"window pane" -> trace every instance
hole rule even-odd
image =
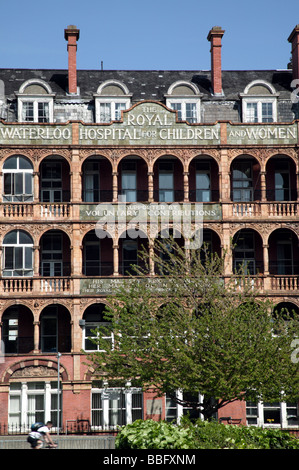
[[[45,318],[43,321],[43,328],[46,335],[56,335],[56,318]]]
[[[33,249],[30,247],[25,247],[25,268],[28,269],[32,269],[33,261]]]
[[[111,120],[111,107],[110,103],[100,103],[100,122],[110,122]]]
[[[273,122],[273,116],[272,103],[262,103],[262,122]]]
[[[138,419],[142,419],[142,394],[141,392],[137,392],[132,394],[132,422]]]
[[[5,247],[4,250],[4,269],[13,269],[13,256],[14,248],[12,247]]]
[[[10,396],[9,403],[9,425],[13,426],[20,425],[21,423],[21,400],[20,396]]]
[[[22,194],[24,193],[23,182],[23,174],[21,173],[17,173],[14,175],[15,181],[14,195],[15,194]]]
[[[201,202],[209,202],[210,200],[210,176],[209,172],[202,172],[198,171],[196,174],[196,201]]]
[[[27,384],[28,390],[44,390],[45,385],[44,382],[30,382]]]
[[[196,109],[196,103],[186,103],[186,119],[189,123],[193,123],[197,122]]]
[[[101,393],[93,393],[92,396],[92,425],[95,426],[103,426],[103,404],[101,397]]]
[[[22,157],[18,157],[18,159],[19,169],[32,170],[33,170],[33,167],[31,162],[26,158]]]
[[[13,175],[9,173],[4,173],[4,194],[12,194],[12,179]]]
[[[297,403],[288,403],[286,404],[287,408],[287,421],[289,426],[298,426],[299,424],[298,410]]]
[[[17,169],[17,161],[18,157],[15,156],[11,156],[13,157],[10,157],[4,162],[3,169]]]
[[[256,425],[257,423],[258,415],[258,411],[257,404],[253,402],[246,402],[246,412],[247,424],[250,425]]]
[[[126,103],[115,103],[115,120],[120,120],[121,118],[121,110],[125,110],[126,109],[125,104]]]
[[[267,424],[280,424],[281,422],[280,403],[264,403],[263,407],[264,409],[264,423]]]
[[[24,121],[32,122],[34,121],[34,117],[33,102],[24,102],[23,105],[23,117]]]
[[[42,395],[29,395],[28,398],[28,423],[29,425],[39,421],[44,423],[44,396]]]
[[[177,419],[177,403],[171,398],[167,396],[166,397],[166,421],[170,422],[172,421],[176,421]]]
[[[182,104],[180,103],[171,103],[171,108],[176,111],[177,111],[178,120],[182,120]]]
[[[14,250],[14,264],[15,269],[22,269],[23,267],[23,248],[21,247],[15,247]]]
[[[258,116],[257,107],[257,103],[247,103],[246,112],[246,121],[249,122],[258,122]]]
[[[27,244],[32,245],[33,243],[33,241],[30,235],[27,233],[23,231],[20,231],[19,234],[19,243],[22,244]]]
[[[32,181],[33,177],[32,174],[28,173],[25,173],[25,194],[27,194],[31,195],[32,193]]]
[[[49,122],[49,105],[48,103],[40,102],[38,104],[38,122]]]
[[[13,245],[17,244],[17,233],[19,233],[15,230],[12,231],[5,235],[4,239],[3,244],[8,245]]]

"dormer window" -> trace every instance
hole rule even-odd
[[[272,85],[264,81],[254,81],[248,85],[240,96],[242,99],[242,118],[243,122],[252,123],[268,123],[277,122],[277,99],[278,95]]]
[[[17,94],[18,100],[18,122],[33,122],[42,123],[53,122],[53,103],[54,93],[53,95],[51,89],[46,83],[41,80],[32,79],[24,83]]]
[[[200,122],[200,98],[201,96],[198,89],[193,83],[180,81],[175,83],[170,87],[166,96],[166,105],[173,110],[177,111],[177,119],[180,121],[186,121],[189,123],[196,123]]]
[[[112,121],[119,120],[121,119],[121,112],[124,110],[129,108],[131,104],[131,96],[129,93],[129,91],[125,85],[119,82],[113,81],[107,81],[100,85],[95,95],[95,101],[96,123],[108,123]]]

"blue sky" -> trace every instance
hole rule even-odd
[[[0,41],[0,68],[37,68],[62,69],[67,68],[67,53],[64,29],[72,23],[80,29],[80,38],[78,43],[77,62],[78,69],[97,69],[101,67],[101,60],[105,69],[203,70],[210,69],[210,45],[207,39],[208,32],[215,25],[222,27],[225,31],[222,43],[222,69],[227,70],[264,69],[285,69],[291,55],[291,46],[286,39],[299,21],[298,0],[289,0],[285,3],[280,0],[252,0],[248,2],[240,0],[187,0],[150,0],[146,2],[142,0],[52,0],[48,2],[39,0],[0,0],[1,14]]]

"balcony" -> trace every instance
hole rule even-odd
[[[122,265],[119,268],[119,275],[113,276],[104,275],[95,277],[89,276],[83,276],[76,280],[69,277],[21,278],[2,278],[0,281],[0,294],[3,298],[11,296],[16,297],[22,296],[26,297],[39,296],[56,296],[60,297],[74,295],[76,292],[82,295],[105,295],[112,294],[115,288],[121,284],[123,279],[127,279],[127,275],[129,270],[126,266]],[[253,288],[255,288],[262,292],[272,291],[279,293],[293,294],[299,291],[299,275],[266,275],[260,274],[249,278]],[[243,281],[240,276],[240,286]]]
[[[40,293],[45,294],[70,294],[71,292],[71,282],[70,278],[66,277],[45,277],[47,278],[42,278],[39,280],[40,284]]]
[[[291,218],[295,217],[299,215],[299,203],[296,201],[275,201],[269,202],[254,201],[250,202],[233,202],[223,205],[227,206],[227,210],[222,212],[226,213],[229,218],[246,218],[251,219],[262,218],[263,220],[267,218],[273,219],[277,218]]]
[[[298,216],[299,213],[298,208],[299,204],[296,202],[281,201],[277,202],[268,202],[266,205],[268,214],[266,214],[270,217],[293,217]]]
[[[72,293],[71,284],[71,279],[68,277],[46,277],[34,278],[22,277],[18,278],[14,277],[8,278],[2,278],[0,282],[0,292],[3,296],[16,295],[20,294],[23,295],[30,294],[28,295],[36,294],[34,295],[45,294],[61,294],[63,295]]]
[[[9,294],[15,294],[22,293],[20,294],[28,293],[32,293],[33,289],[33,279],[31,278],[22,277],[20,278],[11,277],[9,278],[2,278],[1,281],[1,290],[4,295]]]
[[[4,203],[0,204],[0,219],[8,219],[21,220],[27,222],[30,220],[45,220],[50,221],[55,219],[62,220],[69,219],[72,215],[71,209],[72,207],[71,203],[63,202],[42,203]]]
[[[270,281],[271,279],[271,282],[270,287],[272,291],[285,292],[290,292],[292,293],[299,290],[299,276],[295,275],[290,276],[286,275],[278,275],[276,276],[271,276]]]

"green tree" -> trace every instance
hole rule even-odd
[[[154,388],[158,397],[166,393],[179,403],[200,411],[207,420],[220,408],[236,400],[265,401],[286,401],[298,399],[299,384],[298,363],[291,360],[292,342],[298,333],[298,319],[286,312],[281,315],[273,315],[273,306],[267,297],[260,294],[255,287],[255,278],[248,277],[242,273],[228,277],[224,276],[225,255],[222,259],[209,251],[208,245],[196,250],[183,250],[175,240],[166,239],[158,243],[152,260],[142,253],[144,270],[136,267],[136,275],[127,279],[109,300],[110,304],[106,314],[110,331],[101,330],[97,340],[99,351],[88,355],[96,374],[107,380],[129,381],[145,389]],[[200,402],[197,398],[180,401],[173,391],[178,389],[188,392],[188,396],[198,396],[198,391],[204,398]],[[110,348],[105,337],[110,335],[112,329],[114,333],[114,345]],[[155,264],[156,276],[148,276],[150,262]]]

